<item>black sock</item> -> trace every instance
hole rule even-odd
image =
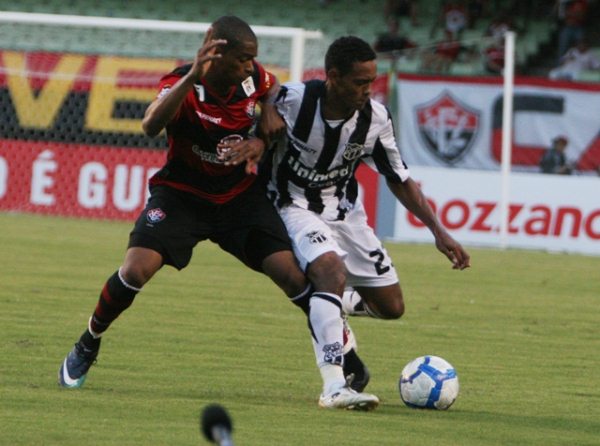
[[[101,293],[90,323],[91,330],[96,334],[102,334],[116,318],[133,303],[134,298],[140,289],[132,286],[124,282],[117,271],[108,279]]]
[[[101,338],[94,338],[92,334],[90,333],[88,329],[87,328],[81,336],[79,342],[87,349],[92,350],[96,350],[98,349],[100,344]]]
[[[310,308],[309,302],[312,295],[314,291],[314,287],[310,283],[305,290],[297,296],[290,298],[291,302],[302,309],[304,313],[308,316]]]

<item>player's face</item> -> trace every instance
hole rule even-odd
[[[330,78],[332,87],[338,101],[341,101],[346,108],[356,110],[362,109],[366,104],[370,97],[372,83],[375,79],[377,73],[376,62],[374,61],[355,62],[351,71],[343,76],[337,75]]]
[[[248,77],[254,73],[253,62],[257,55],[257,41],[249,40],[236,47],[229,49],[222,53],[222,57],[215,65],[218,67],[219,75],[224,83],[231,85],[237,85]]]

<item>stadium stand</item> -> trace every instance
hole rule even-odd
[[[257,25],[290,26],[322,30],[326,37],[323,48],[335,37],[345,34],[357,34],[372,43],[377,35],[386,28],[382,0],[358,0],[330,1],[326,5],[316,0],[280,0],[265,7],[264,3],[256,1],[221,0],[217,2],[182,1],[169,3],[157,0],[136,0],[125,2],[118,0],[21,0],[17,2],[9,0],[0,0],[0,11],[13,11],[115,17],[208,22],[221,15],[236,14]],[[143,43],[138,39],[128,44],[116,44],[110,37],[110,31],[66,30],[43,27],[30,28],[25,31],[20,27],[5,24],[0,27],[0,42],[4,48],[24,50],[40,49],[45,50],[110,52],[114,53],[117,46],[120,54],[131,55],[142,55],[150,48],[153,56],[160,56],[160,44],[153,40],[154,36],[150,32]],[[550,5],[547,1],[548,7],[535,12],[534,17],[520,23],[517,16],[517,66],[522,68],[535,59],[542,47],[548,43],[556,32],[556,24],[553,20]],[[431,47],[440,36],[432,36],[430,31],[439,14],[441,0],[426,0],[419,2],[418,27],[406,20],[402,21],[402,31],[423,48]],[[465,30],[461,37],[466,45],[472,45],[476,50],[483,51],[483,36],[491,18],[491,13],[503,9],[508,10],[513,4],[513,0],[496,0],[490,3],[495,9],[486,17],[478,21],[475,28]],[[481,60],[458,61],[452,68],[450,74],[480,74],[482,70]],[[403,57],[398,67],[402,71],[417,71],[421,65],[418,60]],[[181,57],[189,54],[189,48],[183,44]],[[97,48],[98,42],[106,42],[107,50]],[[271,48],[267,46],[261,49],[261,55],[268,54]],[[169,47],[164,55],[174,55]],[[322,53],[314,57],[322,61]],[[44,48],[39,48],[40,41],[44,43]]]

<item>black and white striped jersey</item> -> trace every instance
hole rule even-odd
[[[321,102],[325,95],[325,81],[312,80],[305,83],[287,83],[282,86],[276,102],[277,109],[287,124],[287,136],[279,142],[272,155],[270,170],[269,193],[278,208],[293,204],[320,214],[327,220],[343,220],[358,198],[358,185],[354,173],[362,160],[392,182],[404,182],[409,176],[409,170],[402,160],[396,143],[391,116],[385,106],[371,99],[362,110],[356,112],[345,121],[332,123],[322,119]]]

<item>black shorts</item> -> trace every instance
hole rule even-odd
[[[254,270],[262,272],[262,260],[273,253],[285,250],[293,250],[285,227],[273,205],[267,198],[263,186],[256,182],[247,190],[225,204],[214,204],[198,198],[190,193],[179,191],[166,186],[154,186],[151,191],[151,196],[145,208],[138,218],[130,235],[129,247],[143,247],[155,250],[162,255],[164,263],[181,269],[188,265],[194,248],[198,242],[208,239],[216,243],[224,250],[230,253]]]

